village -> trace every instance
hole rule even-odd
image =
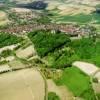
[[[0,0],[0,100],[100,100],[100,1],[98,0]]]
[[[46,31],[51,30],[54,34],[56,32],[60,33],[58,32],[63,32],[67,34],[72,37],[78,37],[78,36],[82,37],[83,36],[87,36],[88,38],[90,31],[91,33],[91,27],[90,29],[86,27],[84,27],[82,28],[76,25],[74,25],[68,24],[70,25],[66,24],[65,25],[63,24],[32,24],[28,25],[22,25],[9,28],[5,29],[1,29],[0,32],[10,33],[18,35],[28,33],[26,32],[30,32],[34,30],[48,30]]]

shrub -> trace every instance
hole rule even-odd
[[[48,95],[48,100],[60,100],[59,96],[57,96],[57,94],[53,92],[49,92]]]

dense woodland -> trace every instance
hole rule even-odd
[[[55,49],[60,47],[66,44],[67,45],[70,41],[70,39],[66,36],[68,35],[62,34],[53,34],[49,32],[41,31],[37,31],[29,33],[29,35],[28,35],[31,40],[35,45],[37,51],[39,55],[39,56],[44,57],[45,56],[50,52],[54,51]]]
[[[35,31],[28,34],[28,35],[32,42],[34,43],[36,51],[37,51],[38,55],[44,59],[48,62],[49,67],[58,68],[65,68],[71,66],[72,62],[77,60],[81,60],[91,62],[99,66],[100,66],[100,61],[99,63],[100,55],[100,41],[96,40],[94,41],[93,37],[88,38],[84,38],[77,40],[70,40],[69,36],[65,35],[67,34],[59,33],[54,33],[56,34],[49,32],[51,31]]]
[[[4,33],[0,33],[0,48],[5,47],[3,46],[8,46],[14,44],[16,44],[22,41],[23,39],[20,37],[18,37],[15,35]]]

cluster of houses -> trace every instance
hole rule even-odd
[[[54,32],[54,33],[60,31],[58,32],[63,32],[70,35],[72,37],[84,36],[84,35],[88,34],[89,29],[85,28],[81,28],[74,25],[59,24],[31,24],[29,25],[24,25],[13,27],[12,27],[5,29],[0,30],[0,32],[3,32],[15,34],[20,34],[18,35],[22,34],[21,35],[26,33],[29,32],[33,31],[34,30],[50,30]]]
[[[34,18],[38,18],[39,16],[34,10],[34,12],[29,9],[21,8],[12,8],[10,11],[10,12],[15,14],[17,17],[17,18],[25,20],[30,20]]]

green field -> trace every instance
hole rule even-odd
[[[79,60],[85,61],[96,64],[99,68],[100,66],[100,41],[93,42],[91,39],[87,38],[82,38],[84,39],[76,40],[72,41],[71,46],[74,50],[76,55],[79,57]]]
[[[55,81],[57,85],[64,85],[70,89],[68,90],[71,90],[75,96],[81,97],[85,99],[83,100],[96,100],[94,94],[94,93],[91,86],[90,79],[90,78],[83,73],[78,69],[75,67],[70,67],[65,69],[61,78],[57,80],[53,80]]]
[[[91,13],[93,14],[87,14],[89,15],[84,14],[70,15],[62,16],[58,15],[53,18],[57,20],[54,21],[59,22],[59,21],[62,22],[74,22],[80,24],[87,24],[91,22],[93,22],[95,24],[100,24],[100,15],[95,13]]]

